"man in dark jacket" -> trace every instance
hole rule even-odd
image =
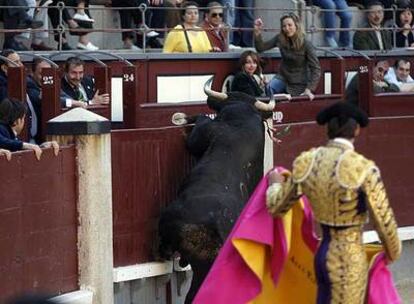
[[[381,30],[382,25],[384,18],[384,7],[382,3],[377,1],[374,1],[367,5],[367,19],[368,23],[363,27],[371,28],[374,30],[368,31],[356,31],[353,40],[353,45],[354,49],[361,50],[388,50],[392,48],[392,36],[390,31],[386,30]]]
[[[99,90],[95,92],[95,88],[94,79],[89,76],[84,76],[84,62],[77,57],[69,57],[65,64],[65,74],[61,82],[61,89],[64,96],[62,104],[62,107],[85,107],[92,104],[109,104],[109,94],[99,94]]]

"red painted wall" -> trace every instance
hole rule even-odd
[[[175,198],[178,189],[189,170],[191,163],[190,155],[186,152],[184,141],[185,129],[176,127],[160,128],[129,130],[118,130],[112,132],[112,155],[113,201],[114,249],[114,267],[152,261],[156,250],[157,222],[160,211],[164,206]]]
[[[8,297],[28,291],[45,292],[52,294],[60,294],[78,289],[77,278],[77,221],[76,200],[75,151],[74,147],[63,147],[56,158],[50,150],[45,150],[40,161],[36,160],[33,151],[13,153],[12,161],[7,161],[4,157],[0,157],[0,172],[1,176],[0,191],[0,303],[4,302]]]

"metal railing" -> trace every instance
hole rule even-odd
[[[86,8],[92,11],[134,10],[140,13],[141,23],[136,28],[126,29],[112,27],[88,28],[79,28],[73,29],[65,27],[65,23],[62,12],[66,9],[78,9],[74,7],[65,6],[64,2],[59,2],[57,6],[40,7],[36,6],[28,8],[33,8],[37,10],[52,9],[58,9],[59,21],[57,28],[41,29],[0,29],[0,34],[17,33],[28,33],[47,32],[51,34],[57,34],[59,38],[58,45],[60,49],[62,45],[64,34],[71,31],[75,31],[79,33],[118,33],[131,32],[137,34],[142,35],[143,44],[142,51],[146,53],[147,47],[146,43],[148,32],[154,31],[167,33],[172,28],[150,28],[149,22],[147,14],[149,11],[164,10],[181,10],[181,8],[159,7],[150,7],[144,4],[137,7],[92,7]],[[345,31],[374,31],[374,29],[366,27],[332,28],[326,28],[317,25],[323,22],[320,20],[325,12],[333,12],[337,13],[345,10],[327,9],[322,9],[315,6],[307,7],[302,4],[298,5],[296,9],[286,8],[252,7],[254,8],[223,6],[224,12],[228,18],[230,12],[236,10],[252,10],[256,16],[260,16],[260,11],[272,12],[276,15],[294,11],[300,16],[305,27],[306,32],[310,37],[315,46],[321,46],[316,43],[314,34],[318,33],[332,31],[338,32]],[[400,9],[395,6],[383,10],[392,12],[392,19],[388,22],[388,26],[380,29],[392,31],[393,37],[394,49],[396,46],[396,33],[403,29],[397,26],[397,14]],[[253,31],[253,28],[235,27],[225,22],[223,28],[227,34],[228,39],[231,32],[240,31]],[[280,26],[276,27],[265,27],[262,31],[274,33],[280,32]],[[16,8],[19,6],[0,6],[0,9]],[[367,10],[359,10],[359,12],[366,14]],[[201,7],[200,12],[208,8]]]

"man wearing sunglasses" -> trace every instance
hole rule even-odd
[[[224,52],[228,50],[227,38],[227,34],[224,27],[225,25],[223,21],[223,14],[224,10],[222,5],[217,2],[210,2],[207,7],[207,12],[205,13],[205,17],[202,26],[206,32],[214,51]]]
[[[374,94],[382,93],[387,92],[399,92],[400,88],[396,84],[390,83],[386,80],[386,76],[390,70],[390,63],[386,60],[380,60],[374,65],[372,72],[373,90]],[[349,84],[347,85],[345,95],[345,100],[355,105],[359,105],[359,77],[358,72],[351,80]]]

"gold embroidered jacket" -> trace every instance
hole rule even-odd
[[[397,226],[392,209],[390,207],[384,186],[378,169],[374,162],[367,159],[346,145],[331,141],[327,145],[304,152],[294,160],[292,173],[286,173],[286,181],[282,184],[272,184],[267,191],[267,206],[270,213],[275,216],[282,215],[289,210],[298,197],[304,194],[309,198],[316,219],[319,223],[334,227],[344,227],[362,225],[367,221],[368,209],[371,214],[375,227],[384,246],[389,259],[393,261],[399,257],[401,250],[401,246],[397,232]]]

